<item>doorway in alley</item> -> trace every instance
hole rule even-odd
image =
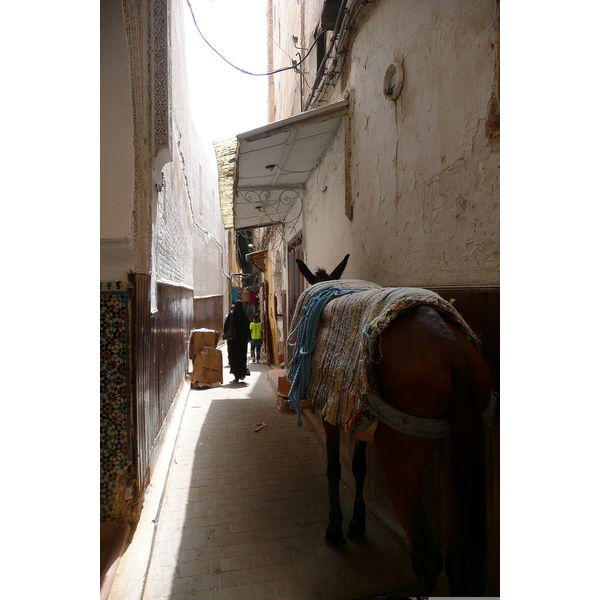
[[[302,230],[288,243],[288,323],[291,323],[298,299],[304,289],[304,279],[299,270],[296,259],[304,260],[302,242]]]

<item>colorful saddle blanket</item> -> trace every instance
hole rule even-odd
[[[300,426],[300,400],[305,393],[327,422],[344,428],[349,441],[353,439],[356,431],[372,427],[379,419],[400,430],[422,437],[441,437],[448,434],[450,422],[443,420],[422,419],[401,413],[383,402],[380,396],[373,357],[374,349],[383,330],[403,311],[422,305],[432,306],[458,325],[480,350],[480,341],[454,307],[434,292],[419,288],[386,288],[360,280],[326,281],[312,285],[299,298],[292,322],[288,343],[295,346],[287,377],[292,384],[289,399],[297,411]]]

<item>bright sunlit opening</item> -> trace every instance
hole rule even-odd
[[[207,45],[196,28],[189,5],[185,1],[184,10],[188,79],[192,119],[201,136],[211,141],[226,138],[265,125],[268,121],[268,77],[247,75],[232,67]],[[197,24],[204,36],[213,47],[229,61],[241,69],[254,73],[264,73],[268,72],[267,47],[267,23],[266,0],[190,0]]]

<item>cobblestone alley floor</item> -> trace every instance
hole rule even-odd
[[[321,441],[310,426],[297,427],[295,414],[277,410],[275,396],[268,383],[268,366],[250,363],[251,375],[244,384],[232,384],[228,369],[224,368],[224,385],[211,389],[191,390],[187,398],[158,521],[143,600],[181,600],[191,598],[203,600],[368,599],[410,593],[413,579],[408,555],[377,521],[367,516],[367,540],[360,545],[349,541],[339,550],[330,549],[323,540],[329,510],[326,480],[326,465]],[[345,527],[351,516],[353,493],[342,481],[341,492]],[[257,425],[265,422],[267,426],[256,432]]]

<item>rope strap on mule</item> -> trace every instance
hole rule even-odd
[[[439,419],[416,417],[400,411],[386,403],[378,396],[369,392],[363,394],[368,405],[370,413],[384,423],[395,430],[412,436],[426,438],[442,438],[450,435],[451,423],[450,419]],[[485,425],[490,422],[494,414],[497,401],[497,394],[492,392],[486,408],[482,413],[482,419]]]
[[[312,355],[315,347],[317,334],[322,312],[326,305],[332,300],[344,295],[355,293],[357,289],[341,290],[334,287],[326,287],[310,298],[308,304],[302,307],[302,315],[297,327],[289,334],[287,343],[294,346],[293,354],[288,367],[287,379],[292,383],[289,394],[289,402],[296,411],[298,416],[298,427],[302,426],[300,411],[302,397],[308,386],[310,377]],[[291,341],[296,331],[297,335],[295,345]]]

